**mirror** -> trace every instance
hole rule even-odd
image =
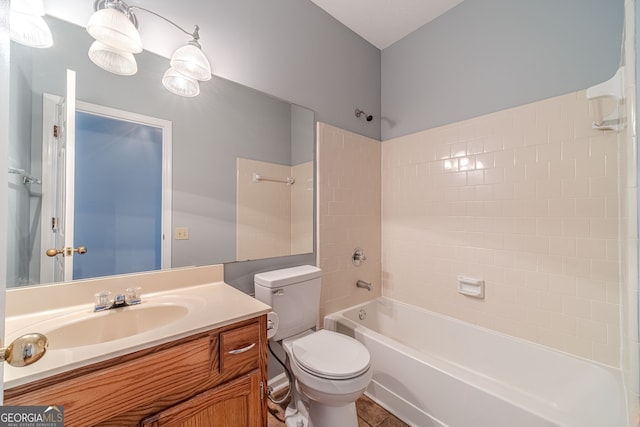
[[[66,69],[77,72],[76,99],[80,101],[170,121],[172,125],[172,236],[164,236],[172,239],[171,267],[197,266],[313,252],[313,206],[314,112],[215,76],[210,81],[201,83],[201,94],[194,98],[181,98],[164,89],[161,79],[169,60],[146,51],[136,55],[139,73],[129,77],[118,76],[101,70],[88,59],[87,52],[93,40],[82,27],[46,16],[54,37],[54,46],[48,49],[33,49],[11,42],[9,167],[41,180],[43,167],[43,93],[64,95]],[[43,182],[23,183],[23,177],[10,171],[8,180],[9,190],[8,287],[39,284],[41,254],[48,249],[40,245]],[[175,230],[188,228],[188,240],[175,240]],[[292,184],[286,181],[290,177],[296,181]]]

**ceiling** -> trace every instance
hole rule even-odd
[[[343,24],[381,50],[389,46],[462,2],[464,0],[311,0]]]

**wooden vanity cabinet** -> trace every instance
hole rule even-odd
[[[5,405],[63,405],[66,427],[108,426],[179,427],[267,427],[266,407],[266,316],[247,320],[165,344],[108,360],[21,386],[5,390]]]
[[[259,383],[260,379],[258,374],[254,372],[210,390],[204,392],[142,421],[141,426],[146,427],[202,427],[261,426],[261,420],[259,412],[255,410],[256,405],[260,405]]]

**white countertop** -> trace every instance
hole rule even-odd
[[[146,304],[166,304],[177,302],[189,308],[189,314],[167,324],[136,335],[101,343],[77,347],[58,349],[50,342],[51,347],[41,360],[29,366],[17,368],[6,364],[4,370],[4,388],[7,389],[74,369],[206,331],[262,315],[272,310],[269,306],[242,292],[222,282],[209,283],[145,294],[143,288],[141,308]],[[91,316],[110,315],[116,317],[118,310],[128,310],[128,307],[97,313],[93,312],[93,302],[87,304],[77,305],[7,317],[5,326],[7,343],[25,333],[32,332],[45,332],[52,329],[52,325],[67,323],[74,320]]]

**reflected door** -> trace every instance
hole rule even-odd
[[[170,268],[171,255],[171,122],[115,109],[77,101],[71,108],[55,96],[45,94],[44,127],[54,111],[66,111],[65,133],[45,141],[43,157],[43,179],[46,189],[43,193],[43,248],[64,248],[65,252],[52,258],[44,257],[41,282],[65,281]],[[68,248],[87,247],[87,252],[79,256]]]
[[[86,112],[78,111],[76,117],[74,236],[76,244],[88,245],[88,251],[84,256],[76,257],[73,266],[73,279],[80,279],[161,269],[162,262],[162,128]]]
[[[43,100],[43,191],[42,226],[44,231],[41,236],[42,253],[41,258],[41,283],[67,281],[72,279],[73,263],[73,256],[63,256],[65,248],[71,246],[73,241],[73,193],[74,169],[75,115],[75,72],[67,69],[66,88],[66,93],[63,99],[56,96],[45,94]],[[48,249],[61,252],[56,256],[47,255]]]

